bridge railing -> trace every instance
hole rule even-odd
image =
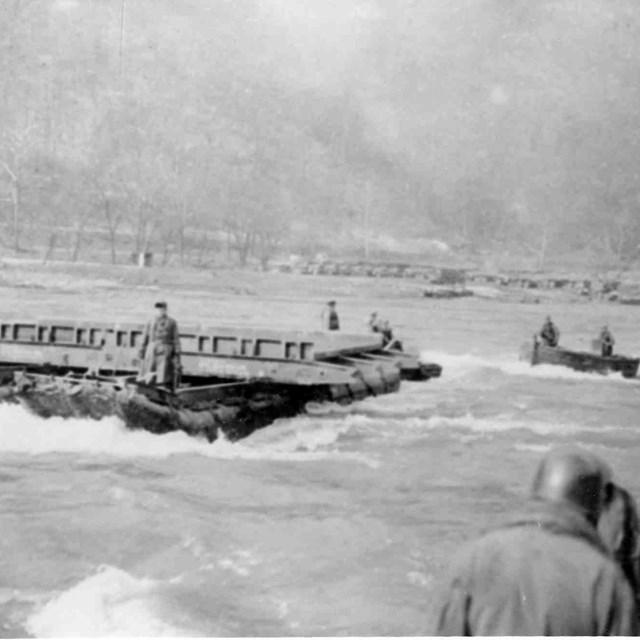
[[[39,320],[35,322],[11,321],[0,321],[0,342],[28,344],[34,343],[72,347],[113,350],[139,350],[142,345],[145,325],[134,323],[122,323],[112,324],[82,321]],[[251,330],[240,330],[201,331],[197,330],[182,331],[180,335],[181,349],[183,353],[221,356],[237,356],[247,358],[313,361],[315,357],[315,344],[311,340],[279,338],[275,332],[264,334]]]

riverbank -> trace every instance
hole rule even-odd
[[[297,291],[296,299],[301,295],[320,302],[332,298],[354,298],[407,299],[422,296],[428,284],[421,280],[399,276],[373,277],[362,275],[303,274],[276,270],[265,271],[232,268],[200,269],[189,267],[139,267],[131,265],[112,265],[76,262],[43,262],[35,260],[3,259],[0,263],[0,287],[64,292],[103,291],[125,290],[187,294],[191,292],[206,293],[227,296],[289,297],[293,286]],[[565,302],[589,302],[590,298],[574,288],[526,288],[477,279],[470,281],[468,288],[476,297],[516,303]],[[640,288],[640,273],[637,284]]]

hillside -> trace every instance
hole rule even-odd
[[[640,13],[630,0],[432,0],[426,4],[403,0],[224,0],[11,0],[0,5],[0,206],[4,254],[33,252],[79,259],[96,254],[117,262],[133,251],[151,250],[167,261],[192,261],[197,254],[225,251],[241,262],[251,257],[267,259],[278,251],[359,253],[395,241],[439,239],[470,255],[522,255],[543,264],[571,253],[580,260],[626,263],[636,260],[640,241],[640,188],[636,164],[639,142]]]

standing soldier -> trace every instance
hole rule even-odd
[[[336,310],[336,302],[334,300],[327,302],[327,307],[323,311],[321,316],[323,328],[329,331],[336,331],[340,329],[340,326],[338,314]]]
[[[602,329],[599,336],[599,340],[601,349],[601,354],[605,357],[613,355],[613,349],[615,342],[615,340],[612,334],[605,324]]]
[[[178,327],[176,321],[167,315],[167,302],[157,302],[155,306],[157,316],[146,325],[139,354],[141,365],[139,379],[172,388],[175,386],[177,373],[180,367],[180,347]]]
[[[557,347],[559,342],[560,333],[557,327],[553,322],[550,316],[547,316],[546,320],[544,324],[540,333],[540,337],[545,344],[550,347]]]
[[[440,611],[435,635],[471,636],[476,635],[563,635],[582,636],[605,635],[635,635],[638,631],[638,615],[634,595],[624,575],[595,528],[611,487],[610,470],[601,460],[589,452],[577,449],[551,451],[544,459],[533,482],[532,501],[519,516],[470,545],[459,554],[444,593],[444,604]]]

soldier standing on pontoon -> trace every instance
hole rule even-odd
[[[157,316],[146,325],[139,354],[141,364],[140,373],[138,379],[145,382],[165,386],[169,388],[175,388],[177,374],[180,368],[180,344],[178,327],[176,321],[167,315],[167,302],[157,302],[155,306]]]
[[[333,299],[327,303],[327,307],[323,311],[321,315],[322,324],[324,329],[330,331],[338,331],[340,328],[339,316],[336,310],[336,303]]]
[[[371,313],[371,314],[367,322],[368,327],[371,332],[376,333],[380,332],[381,322],[376,311]]]

